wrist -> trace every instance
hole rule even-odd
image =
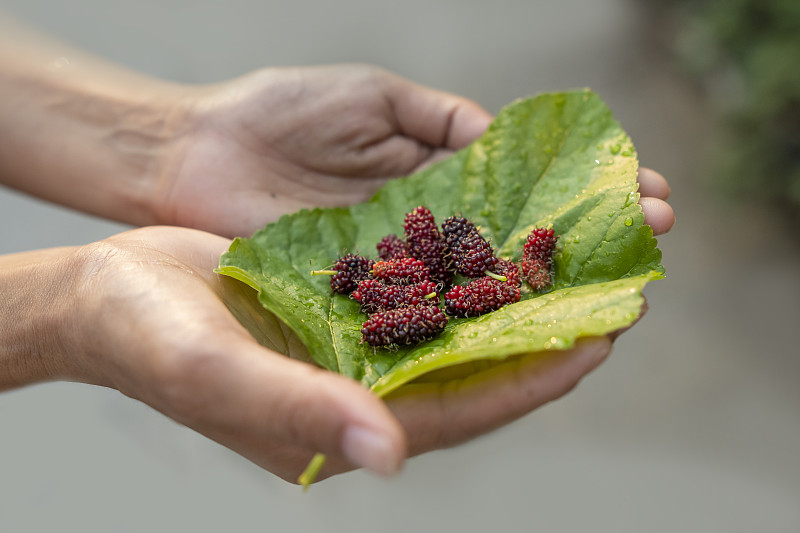
[[[185,95],[189,90],[182,86],[148,77],[110,64],[67,46],[32,37],[26,31],[0,25],[4,39],[25,44],[20,47],[0,48],[0,129],[15,133],[5,136],[0,144],[0,182],[38,197],[97,215],[136,225],[150,224],[154,221],[153,198],[163,163],[182,127]]]
[[[70,266],[73,262],[74,248],[60,248],[11,255],[0,257],[0,291],[3,295],[0,306],[0,390],[14,388],[39,382],[60,379],[80,379],[76,364],[69,361],[70,343],[65,334],[72,327],[71,322],[74,315],[69,297],[74,280],[73,272]]]

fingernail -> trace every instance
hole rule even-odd
[[[384,436],[358,426],[350,426],[345,431],[342,438],[342,450],[345,457],[351,464],[366,468],[378,474],[387,476],[395,473],[399,470],[401,462],[390,440]]]

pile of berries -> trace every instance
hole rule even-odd
[[[523,279],[534,290],[541,292],[551,286],[553,258],[557,237],[552,229],[535,228],[529,235],[519,264],[497,257],[490,243],[482,236],[472,222],[461,216],[451,216],[444,220],[440,231],[430,210],[420,205],[406,215],[404,223],[404,239],[394,234],[386,236],[377,244],[378,260],[350,253],[340,257],[330,269],[313,271],[312,275],[331,274],[331,289],[338,294],[347,294],[361,304],[362,311],[370,315],[361,328],[362,341],[374,346],[390,346],[415,344],[434,337],[444,329],[450,317],[459,318],[479,316],[520,300]],[[455,274],[471,279],[466,285],[449,286]],[[446,287],[443,309],[440,294]]]

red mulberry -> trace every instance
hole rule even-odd
[[[418,259],[412,258],[405,258],[386,261],[379,261],[374,263],[372,272],[375,278],[390,284],[401,285],[407,285],[429,280],[431,277],[428,269],[424,262]]]
[[[552,260],[552,256],[554,251],[558,237],[554,233],[554,229],[534,228],[528,236],[527,240],[523,248],[523,259],[529,260],[532,259],[539,259]]]
[[[552,275],[551,262],[538,258],[527,260],[523,259],[521,263],[521,270],[522,276],[532,289],[539,292],[543,291],[552,284]]]
[[[456,317],[466,317],[477,316],[494,311],[508,304],[518,302],[521,296],[520,289],[512,284],[487,277],[481,277],[471,282],[466,286],[456,286],[445,294],[445,306],[447,314]]]
[[[437,285],[429,280],[417,284],[404,286],[400,285],[388,285],[376,280],[365,280],[360,282],[357,289],[352,293],[352,297],[360,303],[363,311],[367,313],[371,313],[409,306],[435,305],[439,303]]]
[[[394,234],[390,234],[382,239],[376,246],[378,251],[379,257],[384,260],[390,260],[410,257],[410,253],[406,242]]]
[[[422,306],[420,307],[403,307],[373,314],[362,326],[362,341],[374,346],[404,345],[415,344],[434,337],[442,331],[448,322],[448,318],[438,306]]]
[[[499,259],[493,268],[493,272],[498,275],[505,277],[507,283],[520,287],[521,283],[520,273],[517,264],[512,261],[504,259]]]
[[[448,265],[446,244],[435,222],[434,216],[427,208],[420,206],[415,208],[406,215],[404,223],[406,242],[412,256],[423,261],[428,268],[432,280],[443,283],[449,283],[451,275]]]
[[[534,290],[541,292],[552,284],[552,271],[553,255],[558,237],[554,233],[554,229],[536,228],[531,231],[523,248],[523,255],[521,263],[521,274],[523,278]]]

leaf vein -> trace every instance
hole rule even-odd
[[[545,168],[540,172],[530,190],[527,197],[521,207],[517,212],[513,223],[510,227],[503,239],[502,248],[507,243],[510,236],[515,233],[520,220],[525,209],[537,191],[537,188],[543,178],[549,171],[559,156],[577,121],[574,121],[565,128],[564,133],[558,147],[552,154]],[[581,111],[585,107],[585,103],[581,103]]]

